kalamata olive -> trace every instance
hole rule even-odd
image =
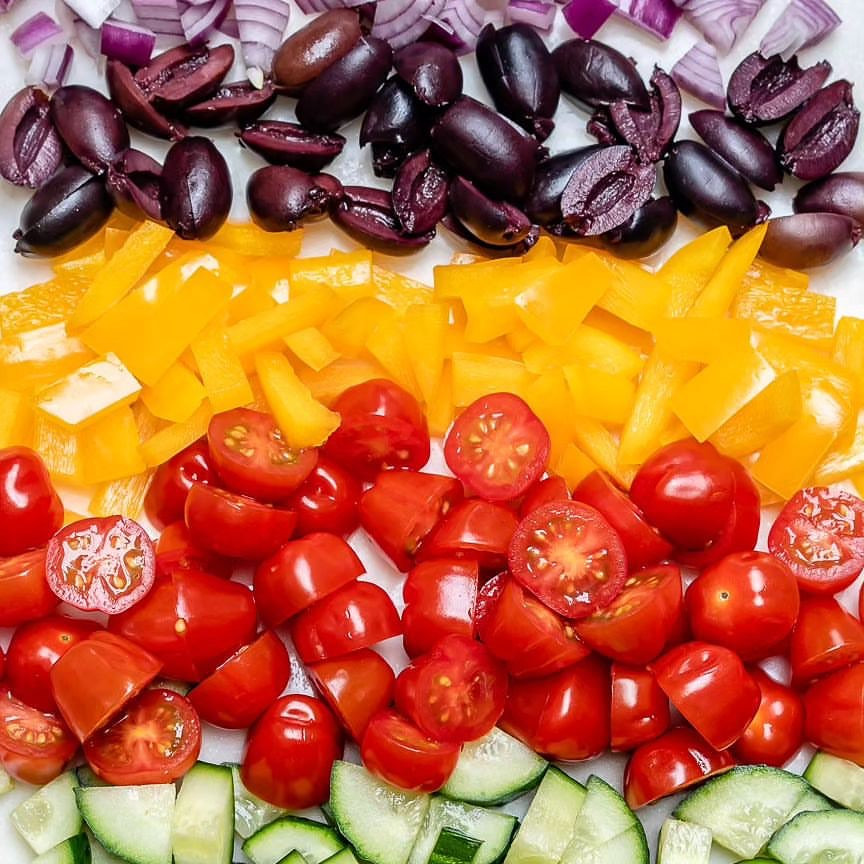
[[[775,264],[795,269],[803,269],[825,265],[851,250],[861,240],[862,226],[847,216],[831,213],[800,213],[793,215],[768,220],[768,228],[760,252],[761,256]]]
[[[510,246],[524,239],[532,228],[530,219],[516,207],[506,202],[494,200],[485,195],[471,183],[463,178],[458,177],[450,184],[449,199],[451,212],[468,231],[484,243],[495,246]]]
[[[788,116],[798,108],[824,84],[831,72],[831,66],[826,60],[802,70],[795,55],[785,62],[778,54],[765,59],[759,52],[754,52],[743,60],[731,75],[727,90],[728,103],[733,112],[747,123],[757,125],[775,122]]]
[[[852,95],[852,86],[848,81],[840,79],[814,94],[792,118],[783,130],[777,145],[782,166],[797,178],[807,181],[819,179],[829,174],[843,162],[853,149],[858,133],[860,113],[854,106]]]
[[[603,234],[624,224],[651,196],[656,179],[656,171],[653,165],[640,164],[631,148],[623,146],[601,147],[581,161],[572,174],[561,196],[561,209],[564,221],[572,232],[579,236],[594,236]]]
[[[622,101],[646,111],[650,109],[649,94],[633,62],[615,49],[602,43],[588,39],[573,39],[560,44],[552,54],[559,76],[562,89],[571,96],[591,109],[617,101]]]
[[[517,123],[541,141],[545,140],[554,128],[553,118],[560,98],[560,83],[555,64],[544,42],[535,29],[525,24],[517,23],[496,30],[490,23],[481,31],[476,48],[476,57],[480,73],[498,111]]]
[[[43,91],[35,87],[27,87],[14,94],[0,114],[0,175],[8,181],[16,185],[37,188],[44,184],[58,169],[63,157],[63,145],[51,119],[49,98]]]
[[[332,206],[341,197],[342,187],[338,180],[330,175],[311,175],[292,167],[280,165],[260,168],[250,176],[246,192],[247,202],[252,220],[260,227],[268,231],[292,231],[305,221],[325,217]]]
[[[273,80],[279,88],[291,94],[297,94],[304,86],[317,77],[354,47],[361,37],[360,20],[356,12],[350,9],[331,9],[320,14],[306,25],[289,36],[278,50],[273,61]]]
[[[135,219],[148,218],[154,221],[162,221],[161,202],[161,182],[162,166],[148,155],[135,149],[129,148],[109,167],[106,176],[106,186],[118,209]]]
[[[525,212],[535,222],[545,227],[562,221],[561,204],[561,197],[566,186],[577,167],[585,158],[601,149],[598,145],[585,147],[564,152],[544,160],[538,164],[532,188],[525,202]]]
[[[214,94],[234,63],[234,48],[226,44],[211,48],[204,46],[194,48],[184,45],[168,50],[155,58],[135,73],[134,79],[149,100],[158,108],[171,112],[199,102]]]
[[[403,47],[395,54],[394,65],[397,73],[409,86],[415,95],[422,103],[434,107],[442,107],[452,102],[461,95],[463,82],[462,71],[455,53],[441,44],[421,41]]]
[[[434,229],[447,210],[449,180],[445,171],[433,161],[429,150],[422,150],[404,162],[397,173],[392,193],[393,208],[404,231],[410,234],[424,234]]]
[[[246,124],[258,118],[272,105],[276,97],[276,92],[268,81],[260,88],[256,88],[248,80],[221,85],[209,98],[183,109],[183,116],[189,124],[201,127],[210,128],[231,124]]]
[[[633,214],[625,223],[602,236],[602,241],[611,248],[618,257],[632,259],[648,257],[661,248],[673,236],[677,223],[677,209],[669,196],[650,200],[637,210]]]
[[[224,158],[210,140],[199,136],[190,136],[172,145],[166,157],[162,172],[161,205],[163,219],[182,239],[206,239],[215,233],[227,218],[232,203],[232,186],[229,170]]]
[[[748,180],[763,189],[772,190],[782,181],[782,175],[774,149],[761,133],[737,119],[726,115],[721,111],[706,109],[689,114],[689,119],[693,128],[711,149],[723,158]]]
[[[71,165],[61,170],[36,191],[22,210],[19,226],[13,236],[16,241],[15,251],[26,256],[40,255],[49,256],[58,255],[70,250],[96,233],[107,221],[113,209],[113,203],[101,178],[92,174],[80,165]]]
[[[127,123],[144,132],[159,138],[171,140],[180,140],[186,133],[186,129],[179,123],[167,118],[150,103],[147,96],[136,81],[130,69],[124,64],[116,60],[108,60],[106,67],[106,80],[113,103],[120,109]]]
[[[437,154],[457,172],[473,182],[483,191],[509,201],[522,201],[528,193],[533,182],[538,146],[536,140],[511,124],[493,110],[472,98],[463,96],[447,109],[432,129],[433,146]]]
[[[392,50],[386,41],[373,37],[361,37],[358,43],[305,87],[296,105],[296,117],[301,124],[315,131],[331,132],[358,116],[369,107],[376,92],[386,79],[392,63]]]
[[[509,246],[494,245],[484,242],[466,228],[452,213],[448,212],[441,221],[441,225],[455,235],[476,246],[482,247],[489,257],[510,257],[523,255],[535,246],[541,234],[539,226],[533,224],[526,236],[516,243]]]
[[[128,129],[121,113],[103,94],[91,88],[78,85],[60,87],[54,94],[51,101],[51,115],[58,133],[71,153],[92,173],[102,173],[130,144]]]
[[[726,162],[703,144],[693,141],[680,141],[674,144],[666,158],[664,166],[664,177],[669,193],[680,211],[686,215],[698,215],[712,225],[725,224],[736,230],[746,229],[757,223],[763,214],[749,186],[741,175]]]
[[[586,130],[588,134],[595,138],[599,144],[606,146],[611,146],[622,143],[621,141],[606,107],[600,107],[593,112],[586,125]]]
[[[276,165],[290,165],[303,171],[318,172],[341,153],[346,142],[345,138],[337,133],[325,134],[310,132],[298,124],[284,121],[266,120],[249,124],[237,134],[241,143],[261,155],[269,162]]]
[[[794,200],[794,212],[829,212],[847,216],[864,226],[864,172],[838,172],[806,185],[799,190]]]

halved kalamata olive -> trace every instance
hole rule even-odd
[[[451,212],[468,231],[484,243],[495,246],[511,246],[525,238],[532,227],[530,219],[516,207],[506,202],[493,200],[478,190],[473,184],[461,177],[456,177],[450,186],[449,199]]]
[[[330,175],[313,176],[290,166],[267,166],[257,170],[250,176],[246,192],[247,202],[252,220],[260,227],[268,231],[292,231],[305,221],[325,217],[334,203],[341,197],[342,187],[338,180]]]
[[[310,132],[298,124],[284,121],[264,120],[249,124],[237,134],[241,143],[261,155],[269,162],[276,165],[290,165],[303,171],[318,172],[341,153],[346,142],[345,138],[337,133],[325,134]]]
[[[536,140],[511,124],[493,110],[472,98],[463,96],[447,109],[432,129],[433,146],[437,154],[457,172],[473,182],[482,190],[505,200],[520,201],[527,195],[533,182],[538,146]]]
[[[728,104],[734,113],[748,123],[756,125],[772,123],[787,117],[799,107],[824,84],[831,72],[831,66],[826,60],[802,70],[795,55],[785,62],[778,54],[765,59],[759,52],[755,52],[743,60],[731,75],[727,91]]]
[[[360,115],[371,103],[375,94],[386,79],[392,64],[392,50],[386,41],[373,37],[361,37],[358,43],[305,87],[296,105],[296,117],[301,124],[315,131],[331,132]]]
[[[680,211],[686,215],[699,215],[712,225],[725,224],[732,229],[740,230],[748,228],[760,221],[763,213],[749,186],[741,175],[726,162],[703,144],[693,141],[678,141],[671,149],[664,162],[664,177],[669,193]]]
[[[561,209],[564,221],[576,236],[594,236],[603,234],[625,223],[651,196],[656,179],[656,171],[653,165],[639,164],[632,149],[626,146],[600,148],[580,162],[567,184],[561,198]]]
[[[566,186],[574,172],[584,159],[601,149],[597,144],[586,147],[561,153],[544,160],[537,165],[534,181],[530,192],[525,202],[525,212],[536,223],[547,226],[562,222],[561,197]]]
[[[149,101],[161,109],[171,112],[199,102],[215,93],[234,63],[234,48],[228,44],[210,48],[203,46],[195,48],[185,45],[168,50],[155,58],[135,73],[134,79]]]
[[[38,189],[58,170],[63,157],[63,145],[51,118],[49,97],[41,90],[35,87],[25,87],[13,96],[0,113],[0,175],[12,184]]]
[[[293,33],[282,43],[273,60],[273,80],[279,88],[291,94],[298,94],[303,87],[322,73],[331,65],[350,51],[362,36],[360,20],[356,12],[350,9],[331,9],[319,15],[302,28]]]
[[[819,179],[835,170],[850,154],[857,138],[860,116],[852,98],[852,86],[848,81],[840,79],[814,94],[793,117],[782,131],[778,144],[778,151],[782,166],[797,178],[807,181]]]
[[[772,190],[782,181],[782,173],[773,147],[761,133],[737,119],[726,115],[721,111],[706,109],[689,114],[689,119],[693,128],[711,149],[723,158],[748,180],[763,189]]]
[[[649,94],[633,62],[612,47],[590,39],[573,39],[560,44],[552,54],[559,76],[562,89],[577,100],[590,108],[611,104],[616,101],[622,101],[646,111],[650,109]]]
[[[393,208],[404,231],[409,234],[424,234],[434,229],[447,210],[449,180],[445,171],[433,161],[429,150],[422,150],[404,162],[398,171],[392,193]]]
[[[80,165],[71,165],[61,170],[36,191],[22,210],[19,226],[12,237],[17,241],[15,251],[26,256],[40,255],[49,256],[58,255],[70,250],[96,233],[107,221],[113,209],[113,203],[101,178],[92,174]]]
[[[276,97],[276,92],[270,83],[266,81],[262,88],[256,88],[248,80],[221,85],[209,98],[183,109],[183,115],[187,122],[200,127],[211,128],[235,123],[240,124],[248,123],[256,119],[272,105]]]
[[[199,136],[189,136],[171,147],[166,157],[162,172],[161,205],[163,219],[182,239],[206,239],[216,233],[228,216],[232,200],[232,187],[230,173],[225,159],[210,140]]]
[[[847,216],[864,226],[864,172],[838,172],[806,185],[799,190],[794,200],[794,212],[829,212]]]
[[[167,118],[150,103],[145,93],[137,83],[130,69],[124,64],[116,60],[108,60],[106,67],[106,79],[112,100],[122,113],[127,123],[144,132],[159,138],[174,140],[178,140],[186,134],[186,129],[180,124]]]
[[[621,141],[606,107],[600,107],[593,112],[586,125],[586,129],[587,133],[596,139],[598,143],[604,146],[611,146],[622,143]]]
[[[442,107],[452,102],[461,95],[463,82],[462,71],[455,53],[443,45],[437,43],[421,41],[407,45],[395,53],[394,64],[397,73],[409,86],[415,95],[422,103],[434,107]]]
[[[672,236],[677,224],[677,209],[669,196],[650,200],[637,210],[633,214],[624,224],[602,236],[602,241],[611,248],[618,257],[632,259],[648,257],[662,247]]]
[[[800,213],[794,215],[768,220],[768,228],[759,254],[767,260],[784,267],[803,269],[825,265],[851,250],[861,240],[862,226],[847,216],[831,213]]]
[[[553,119],[560,97],[560,83],[555,64],[544,42],[535,29],[525,24],[517,23],[497,30],[490,23],[481,31],[476,48],[476,57],[480,73],[498,111],[517,123],[541,141],[545,140],[555,127]]]
[[[441,221],[441,225],[458,237],[472,244],[483,248],[488,256],[494,258],[520,256],[528,252],[537,242],[540,236],[540,228],[536,225],[532,225],[527,235],[515,244],[508,246],[493,245],[483,241],[467,229],[452,213],[448,212]]]
[[[135,219],[148,218],[154,221],[162,221],[161,204],[161,182],[162,166],[148,155],[140,151],[130,148],[125,151],[109,168],[106,175],[106,186],[118,209]]]

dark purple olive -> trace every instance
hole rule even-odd
[[[839,166],[851,153],[857,138],[860,116],[852,98],[852,86],[848,81],[840,79],[814,94],[792,118],[783,130],[778,143],[778,152],[782,166],[797,178],[807,181],[817,180],[829,174]]]
[[[350,51],[331,65],[304,89],[296,105],[296,117],[301,124],[315,131],[331,132],[360,115],[369,107],[375,94],[386,79],[392,65],[392,50],[386,41],[373,37],[362,37]]]
[[[780,266],[796,269],[804,269],[825,265],[851,250],[861,239],[862,225],[846,216],[830,213],[800,213],[794,215],[768,220],[768,228],[759,255]]]
[[[135,73],[134,79],[149,101],[162,110],[172,112],[204,100],[215,93],[234,63],[234,48],[228,44],[210,48],[203,46],[195,48],[185,45],[168,50],[155,58]]]
[[[186,134],[186,130],[181,124],[167,118],[150,103],[145,93],[136,82],[131,70],[124,64],[115,60],[108,60],[106,67],[106,80],[113,103],[120,109],[127,123],[144,132],[159,138],[171,140],[179,140]]]
[[[655,253],[670,239],[676,229],[678,211],[670,197],[666,196],[657,199],[651,199],[637,210],[633,214],[625,223],[602,236],[603,243],[610,247],[618,257],[630,259],[645,258]]]
[[[471,183],[463,178],[457,176],[450,186],[449,199],[451,214],[475,237],[484,243],[495,246],[510,246],[523,240],[528,234],[532,226],[530,219],[516,207],[506,202],[493,200],[484,194]]]
[[[434,230],[422,235],[409,235],[403,232],[393,209],[391,194],[385,190],[356,186],[346,186],[343,191],[343,197],[331,214],[332,221],[361,243],[391,255],[409,254],[427,245],[434,236]]]
[[[266,166],[254,172],[249,179],[246,192],[247,202],[252,220],[260,227],[268,231],[292,231],[304,222],[321,218],[327,215],[332,206],[341,197],[342,187],[336,178],[326,174],[314,176],[289,166]]]
[[[262,88],[256,88],[248,80],[221,85],[209,98],[183,109],[183,118],[191,125],[207,128],[217,127],[232,124],[248,124],[262,115],[273,103],[276,97],[276,93],[271,84],[267,81]]]
[[[154,221],[162,221],[161,200],[161,182],[162,166],[148,155],[140,151],[130,148],[125,151],[109,168],[106,174],[106,186],[118,209],[135,219],[148,218]]]
[[[749,228],[759,221],[763,214],[749,186],[741,175],[726,162],[703,144],[693,141],[680,141],[674,144],[666,158],[664,166],[664,178],[670,195],[681,212],[686,215],[698,215],[712,225],[725,224],[736,230]]]
[[[432,107],[439,108],[449,104],[459,97],[462,92],[463,79],[461,67],[454,52],[440,44],[420,41],[403,47],[394,55],[394,65],[397,73],[409,86],[417,98],[423,103]]]
[[[481,240],[467,229],[452,213],[448,213],[441,221],[441,225],[458,237],[475,246],[482,247],[486,252],[486,256],[494,258],[519,256],[523,255],[535,246],[541,234],[539,226],[532,225],[527,235],[517,243],[509,246],[492,245]]]
[[[429,150],[423,150],[404,162],[397,173],[392,193],[393,208],[404,231],[410,234],[424,234],[434,229],[447,210],[449,180],[445,171],[433,161]]]
[[[92,173],[103,173],[130,144],[128,129],[121,113],[103,94],[91,88],[78,85],[60,87],[54,94],[51,101],[51,112],[55,127],[70,152]]]
[[[304,86],[316,78],[335,62],[347,54],[362,37],[360,19],[355,11],[348,9],[331,9],[319,15],[302,28],[293,33],[282,43],[273,60],[273,81],[279,88],[291,94],[298,94]]]
[[[541,141],[545,140],[555,127],[553,119],[560,97],[560,83],[555,64],[544,42],[535,29],[525,24],[517,23],[497,30],[490,23],[481,31],[476,48],[476,57],[480,73],[498,111],[511,119]]]
[[[284,121],[266,120],[249,124],[237,134],[243,145],[255,151],[269,162],[276,165],[289,165],[307,172],[318,172],[341,153],[346,142],[344,137],[336,133],[324,134],[310,132],[298,124]]]
[[[600,145],[607,146],[611,146],[622,143],[615,129],[611,118],[606,108],[602,107],[594,111],[586,125],[586,129],[587,133],[596,139]]]
[[[15,251],[26,256],[54,256],[68,251],[83,242],[97,232],[109,218],[113,209],[113,203],[101,178],[92,174],[80,165],[71,165],[61,170],[36,191],[22,210],[18,229],[13,236],[16,241]]]
[[[524,210],[532,220],[540,225],[547,226],[558,223],[562,220],[561,205],[561,196],[574,171],[584,159],[601,149],[597,144],[564,152],[544,160],[538,164],[532,188],[525,202]]]
[[[229,170],[224,158],[210,140],[199,136],[190,136],[173,145],[166,156],[162,172],[161,207],[164,221],[183,239],[206,239],[216,233],[228,216],[232,200],[232,186]]]
[[[0,175],[13,184],[35,189],[43,185],[58,169],[63,157],[63,145],[51,118],[49,97],[36,87],[26,87],[13,96],[0,114]]]
[[[824,84],[831,72],[831,66],[826,60],[802,70],[795,55],[785,62],[778,54],[765,59],[759,52],[754,52],[743,60],[731,75],[727,90],[728,103],[733,112],[746,122],[755,125],[768,124],[785,118],[797,109]]]
[[[633,62],[614,48],[590,39],[573,39],[560,44],[552,54],[559,76],[562,90],[591,109],[618,101],[622,101],[646,111],[650,109],[649,94]]]
[[[493,110],[472,98],[463,96],[447,109],[432,129],[432,142],[436,153],[458,173],[475,183],[481,190],[505,200],[522,201],[530,190],[534,175],[538,146],[536,140],[511,124]]]
[[[639,164],[632,149],[624,145],[600,148],[585,157],[575,169],[562,194],[561,209],[564,221],[572,232],[578,236],[598,236],[622,225],[651,197],[656,179],[656,171],[653,165]]]
[[[737,119],[726,115],[722,111],[706,109],[689,114],[689,119],[693,128],[711,149],[723,158],[749,181],[766,190],[773,190],[782,180],[782,173],[773,147],[761,133]]]
[[[864,226],[864,172],[839,172],[805,185],[799,190],[794,200],[794,212],[829,212],[847,216]]]

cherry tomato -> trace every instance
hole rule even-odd
[[[552,475],[534,483],[526,492],[520,505],[519,512],[519,518],[524,519],[527,515],[545,504],[570,500],[570,496],[566,482],[561,476]]]
[[[755,715],[760,703],[760,690],[738,656],[728,648],[703,642],[688,642],[671,649],[652,664],[651,670],[672,704],[705,740],[718,750],[727,749],[739,739]]]
[[[384,710],[372,717],[363,736],[361,748],[362,761],[368,770],[390,784],[409,791],[435,792],[445,784],[455,768],[461,748],[459,744],[434,741],[426,737],[417,727],[394,711]]]
[[[822,678],[810,687],[804,694],[805,728],[805,738],[815,746],[842,758],[864,765],[864,663],[857,663]]]
[[[170,524],[183,519],[186,499],[189,491],[195,483],[209,484],[216,482],[216,476],[213,468],[210,451],[206,440],[200,439],[187,447],[157,468],[145,498],[144,507],[147,517],[158,530]]]
[[[629,568],[637,570],[670,558],[674,547],[653,527],[646,520],[644,515],[628,496],[617,488],[602,471],[594,471],[582,480],[573,492],[573,499],[596,509],[619,535],[624,546]]]
[[[274,805],[287,809],[298,810],[320,805],[328,799],[330,775],[334,761],[342,756],[342,733],[336,720],[322,700],[298,694],[282,696],[261,716],[249,734],[241,768],[241,780],[252,793]]]
[[[86,639],[74,645],[52,666],[50,674],[53,694],[61,714],[73,733],[82,741],[101,728],[156,677],[161,668],[161,662],[130,640],[108,632],[98,631]]]
[[[646,668],[613,663],[611,669],[612,692],[611,709],[611,750],[616,751],[629,751],[646,742],[657,738],[668,730],[671,724],[669,701],[651,673]]]
[[[203,720],[219,727],[233,729],[248,728],[268,708],[283,691],[291,676],[291,660],[284,643],[271,631],[265,631],[255,641],[243,646],[189,692],[188,698]]]
[[[864,501],[846,492],[834,492],[824,487],[812,487],[798,492],[786,504],[774,523],[768,537],[768,549],[792,571],[802,591],[825,594],[834,594],[851,584],[864,568]]]
[[[733,650],[745,661],[755,661],[775,654],[789,636],[798,616],[799,602],[798,586],[790,571],[773,556],[759,552],[741,552],[727,556],[701,573],[691,584],[686,592],[685,605],[693,636],[699,640],[723,645]]]
[[[163,529],[156,543],[156,561],[157,573],[164,574],[177,570],[202,570],[227,579],[232,575],[235,564],[231,560],[207,551],[193,542],[184,521],[178,521],[170,524]]]
[[[307,670],[315,685],[354,741],[360,742],[373,715],[389,706],[393,697],[395,674],[385,659],[373,650],[365,648],[336,659],[317,662],[309,665]]]
[[[57,712],[57,707],[51,687],[50,670],[56,661],[73,646],[101,628],[97,622],[57,615],[53,615],[36,621],[24,624],[16,629],[9,644],[7,660],[7,680],[12,696],[43,712]]]
[[[670,643],[682,616],[683,593],[680,569],[675,564],[662,564],[633,573],[626,580],[624,589],[609,605],[576,623],[575,629],[584,642],[599,653],[624,663],[643,664],[655,659]]]
[[[401,633],[401,624],[397,610],[387,593],[377,585],[367,582],[353,582],[318,601],[294,618],[291,624],[291,636],[298,653],[305,664],[340,656],[365,647],[369,647]]]
[[[0,765],[16,780],[36,785],[48,783],[59,775],[78,750],[78,742],[60,718],[53,714],[42,712],[16,699],[6,690],[0,690]]]
[[[801,603],[798,621],[792,634],[789,656],[792,668],[792,680],[795,687],[805,686],[816,679],[845,666],[864,660],[864,625],[831,597],[805,597]]]
[[[349,544],[342,538],[332,534],[315,533],[286,543],[274,554],[260,563],[256,569],[254,579],[255,599],[262,619],[266,626],[276,627],[322,598],[355,580],[365,572],[365,567]]]
[[[183,776],[195,762],[201,749],[201,725],[196,711],[186,698],[171,690],[157,688],[145,691],[123,709],[119,716],[84,742],[84,755],[93,771],[108,783],[120,785],[171,783]]]
[[[631,808],[636,809],[693,786],[710,777],[724,772],[735,765],[735,760],[729,752],[715,750],[690,727],[676,727],[657,738],[643,744],[633,752],[626,766],[624,778],[624,797]]]
[[[49,473],[38,454],[26,447],[10,447],[0,450],[0,526],[0,557],[12,557],[44,545],[63,524],[64,507],[53,487]]]
[[[401,571],[406,572],[412,565],[414,556],[426,537],[446,514],[463,499],[463,491],[460,483],[454,478],[411,471],[387,471],[378,475],[373,486],[363,493],[359,505],[361,525]]]
[[[235,494],[210,486],[195,484],[186,498],[185,519],[192,541],[210,551],[227,557],[257,561],[274,553],[281,545],[292,537],[296,526],[297,517],[293,511],[264,504],[247,497]]]
[[[804,743],[804,709],[801,697],[792,689],[776,681],[758,667],[753,667],[750,673],[759,686],[761,695],[759,709],[740,739],[734,746],[732,752],[739,761],[752,764],[765,764],[779,767],[787,763]]]
[[[24,622],[35,620],[51,613],[60,602],[50,587],[45,574],[45,550],[34,550],[12,558],[0,559],[0,627],[14,627]]]
[[[337,463],[324,457],[319,457],[317,465],[292,496],[287,505],[298,515],[298,534],[302,535],[321,531],[342,535],[348,534],[359,525],[359,501],[362,490],[361,482]]]
[[[427,423],[421,407],[412,395],[397,385],[384,379],[373,379],[348,388],[329,406],[341,415],[341,423],[323,447],[323,452],[361,479],[371,481],[384,468],[422,468],[428,460],[430,452],[430,441]]]

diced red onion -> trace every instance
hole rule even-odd
[[[764,4],[765,0],[674,0],[692,24],[702,33],[705,38],[724,54],[730,51],[738,39],[750,25]]]
[[[466,53],[474,49],[480,32],[488,20],[487,11],[475,0],[445,0],[444,7],[435,19],[435,23],[449,34],[448,42],[458,53]]]
[[[562,8],[562,13],[566,21],[572,30],[582,38],[589,39],[595,35],[617,9],[616,4],[611,0],[571,0]]]
[[[131,0],[138,23],[149,28],[157,35],[183,36],[183,29],[180,22],[181,8],[176,0]]]
[[[670,74],[680,88],[720,110],[725,109],[725,91],[716,48],[708,42],[698,42],[670,69]]]
[[[17,0],[0,0],[0,14],[6,13],[16,4]]]
[[[371,32],[372,36],[387,40],[394,49],[398,49],[414,42],[428,29],[430,19],[437,19],[445,10],[445,0],[379,0],[376,6]]]
[[[67,6],[91,27],[98,30],[120,4],[120,0],[64,0]]]
[[[181,24],[186,40],[191,46],[196,47],[205,43],[215,30],[224,20],[231,6],[232,0],[211,0],[210,4],[205,6],[189,6],[181,14]]]
[[[673,0],[617,0],[618,4],[616,12],[643,29],[664,40],[669,38],[683,13]]]
[[[40,11],[26,20],[13,31],[10,38],[21,55],[26,58],[30,57],[37,48],[44,45],[57,43],[64,35],[63,30],[52,18],[45,13]]]
[[[148,63],[154,50],[156,39],[154,32],[147,28],[137,25],[110,19],[102,25],[101,32],[100,50],[102,54],[111,59],[119,60],[131,66],[142,66]]]
[[[368,0],[295,0],[296,5],[306,14],[310,14],[319,13],[330,9],[347,8],[363,5]]]
[[[240,35],[236,17],[233,7],[232,8],[221,23],[217,28],[219,32],[231,38],[239,39]]]
[[[262,79],[270,74],[273,58],[283,39],[289,20],[291,7],[286,0],[234,0],[233,12],[236,18],[244,62],[248,70],[259,70],[254,74]]]
[[[507,23],[524,23],[548,33],[553,26],[556,12],[556,4],[547,0],[510,0],[506,12]]]
[[[69,72],[74,54],[72,47],[68,44],[43,44],[34,50],[30,58],[26,79],[28,84],[42,84],[49,89],[62,86],[65,82]]]
[[[760,44],[760,52],[765,56],[779,54],[786,60],[799,51],[819,43],[841,23],[841,19],[831,7],[823,0],[793,0],[780,14]]]

